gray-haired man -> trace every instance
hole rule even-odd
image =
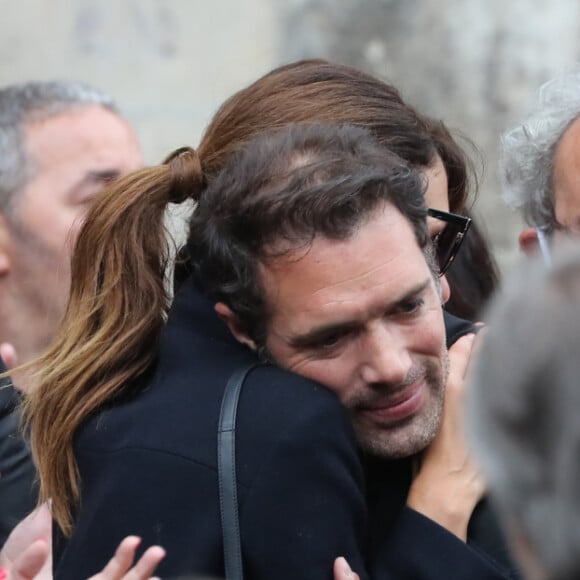
[[[563,234],[580,234],[580,67],[573,71],[562,75],[541,86],[537,105],[523,123],[505,134],[503,138],[502,167],[505,197],[508,204],[521,211],[529,227],[523,230],[519,237],[520,246],[527,254],[538,246],[546,254],[548,241]]]
[[[77,228],[94,195],[109,181],[140,167],[143,161],[135,132],[119,114],[111,97],[89,86],[71,82],[31,82],[0,89],[0,340],[3,354],[15,352],[20,363],[26,362],[41,352],[51,339],[64,311],[69,289],[69,257]],[[13,525],[34,506],[36,498],[31,484],[34,472],[26,447],[17,433],[18,416],[13,410],[18,396],[12,388],[0,389],[0,546]],[[14,376],[15,385],[23,389],[27,387],[24,377]]]
[[[0,90],[0,342],[12,342],[21,362],[26,362],[39,353],[50,340],[63,312],[69,285],[69,256],[75,232],[94,195],[107,182],[140,167],[143,161],[135,132],[119,115],[111,98],[95,89],[77,83],[51,82],[16,85]]]

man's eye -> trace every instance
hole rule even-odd
[[[318,340],[312,345],[315,350],[330,350],[338,346],[345,335],[344,333],[337,333],[335,334],[329,335]]]
[[[424,301],[421,297],[416,299],[410,300],[404,302],[399,305],[399,312],[403,314],[414,314],[419,312],[421,308],[424,304]]]
[[[341,337],[338,335],[333,335],[326,337],[319,342],[319,347],[324,348],[330,348],[336,346],[340,340]]]

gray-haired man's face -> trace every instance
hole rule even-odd
[[[32,164],[33,174],[27,185],[18,195],[12,214],[1,223],[8,229],[10,243],[0,248],[5,256],[6,275],[10,285],[11,318],[6,337],[1,338],[14,343],[20,359],[24,361],[41,349],[50,338],[62,316],[68,295],[70,254],[81,222],[95,195],[106,183],[142,166],[143,162],[140,148],[134,132],[123,119],[101,107],[92,105],[72,110],[45,120],[28,123],[25,128],[25,142],[27,155]],[[4,319],[1,326],[7,327]]]
[[[554,193],[555,211],[556,221],[562,229],[574,234],[580,234],[580,119],[577,119],[568,129],[563,136],[555,152],[552,180]]]
[[[524,252],[530,255],[535,255],[538,250],[542,253],[546,262],[550,264],[552,249],[566,239],[580,239],[580,119],[576,119],[565,132],[556,148],[554,155],[551,179],[551,188],[553,196],[555,218],[553,222],[537,228],[529,227],[524,229],[519,236],[519,245]]]

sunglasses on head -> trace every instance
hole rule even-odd
[[[429,216],[446,223],[444,229],[432,238],[434,253],[439,270],[439,276],[444,275],[453,262],[457,254],[465,236],[468,231],[471,224],[471,218],[434,209],[428,208],[427,212]]]

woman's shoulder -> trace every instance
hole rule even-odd
[[[293,417],[297,411],[301,411],[301,415],[322,412],[342,415],[346,412],[335,394],[328,388],[314,381],[271,364],[260,364],[254,366],[248,375],[242,389],[242,397],[249,399],[245,404],[261,405],[261,408],[270,408],[270,414],[275,414],[280,417],[286,416]]]
[[[347,410],[340,402],[335,394],[320,384],[274,366],[261,366],[254,369],[244,384],[237,412],[236,452],[238,456],[239,479],[246,486],[250,486],[268,470],[281,473],[287,470],[297,473],[322,470],[321,464],[327,462],[334,466],[330,471],[340,465],[349,465],[348,469],[356,473],[360,468],[355,433]]]
[[[304,438],[308,434],[319,437],[322,432],[329,433],[338,440],[354,440],[354,434],[348,412],[333,392],[318,383],[272,365],[255,367],[243,387],[239,403],[237,420],[240,432],[256,440],[255,444],[262,437],[272,441],[291,438]]]

